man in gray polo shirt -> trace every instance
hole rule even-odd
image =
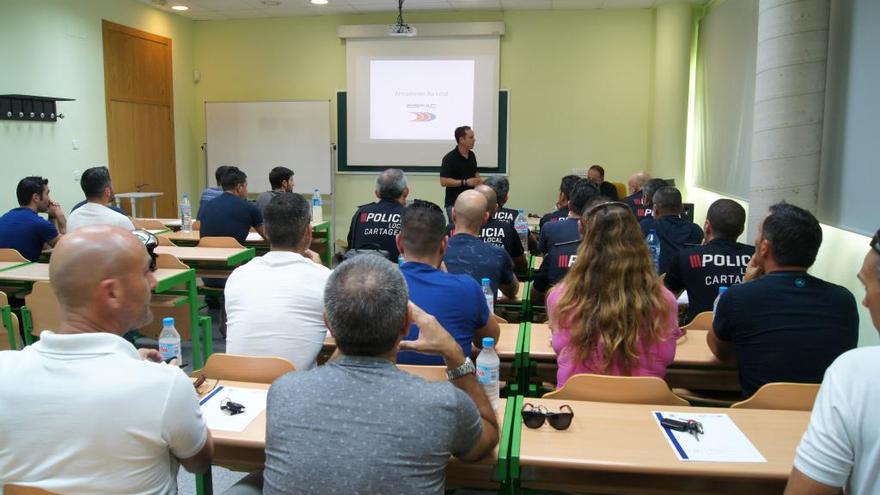
[[[472,364],[454,338],[433,317],[409,302],[405,280],[396,265],[379,256],[357,256],[336,268],[327,283],[324,295],[326,321],[342,355],[332,362],[310,371],[288,373],[273,384],[268,395],[265,481],[264,494],[344,494],[357,493],[444,494],[445,468],[451,454],[465,461],[477,460],[490,453],[499,439],[496,416],[474,375]],[[450,382],[429,382],[398,369],[393,362],[399,349],[443,356]],[[421,330],[417,341],[402,341],[413,322]]]

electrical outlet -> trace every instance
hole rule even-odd
[[[73,139],[72,142],[72,149],[76,151],[80,150],[80,140],[77,139]]]

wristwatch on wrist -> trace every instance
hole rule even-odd
[[[466,357],[464,363],[457,367],[451,370],[446,371],[448,380],[453,380],[470,374],[474,374],[476,370],[473,362],[470,357]]]
[[[465,179],[461,179],[461,187],[465,187],[466,185],[466,181]]]

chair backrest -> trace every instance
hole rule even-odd
[[[20,333],[20,327],[18,318],[16,314],[12,312],[11,317],[12,327],[15,344],[14,349],[10,348],[8,336],[8,329],[2,326],[2,322],[0,322],[0,328],[2,328],[2,332],[0,332],[0,350],[19,350],[22,349],[22,345]]]
[[[688,406],[688,402],[672,393],[665,381],[656,377],[639,377],[584,374],[578,374],[570,377],[562,388],[544,395],[544,398],[620,403]]]
[[[57,495],[56,493],[34,487],[25,486],[10,484],[3,484],[3,493],[6,495]]]
[[[150,218],[142,218],[140,219],[132,219],[133,224],[140,228],[148,230],[169,230],[169,228],[159,220]]]
[[[157,257],[157,268],[174,269],[188,269],[189,267],[178,259],[177,257],[171,254],[165,253],[160,253]]]
[[[707,311],[699,313],[690,323],[681,328],[683,330],[712,330],[712,326],[714,315],[712,311]]]
[[[243,248],[243,246],[235,239],[231,237],[201,237],[197,246],[200,247],[231,248]]]
[[[627,192],[627,187],[625,184],[618,182],[612,182],[616,189],[617,190],[618,198],[622,200],[624,198],[628,196]]]
[[[765,384],[748,399],[731,405],[731,408],[790,410],[811,411],[820,387],[820,384],[808,384],[779,382]]]
[[[25,296],[25,305],[31,313],[33,326],[31,330],[32,335],[37,336],[45,329],[57,330],[60,325],[60,305],[49,281],[38,281],[33,284],[31,293]]]
[[[2,248],[0,251],[0,261],[9,262],[25,262],[30,261],[23,257],[17,250],[10,248]]]
[[[279,357],[257,356],[249,356],[219,353],[213,353],[200,373],[209,378],[236,381],[271,384],[274,380],[287,373],[296,370],[295,366],[289,361]]]
[[[496,314],[492,313],[493,318],[496,322],[500,324],[505,324],[509,322],[504,318]]]
[[[196,232],[198,232],[200,229],[200,221],[198,220],[193,220],[192,225],[192,230]]]

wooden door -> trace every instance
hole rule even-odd
[[[166,38],[103,20],[104,69],[109,165],[115,192],[154,191],[165,193],[158,201],[158,217],[177,217],[176,167],[175,156],[171,40]],[[151,216],[152,200],[141,200],[138,212],[140,216]],[[131,213],[128,200],[123,200],[122,207]]]

